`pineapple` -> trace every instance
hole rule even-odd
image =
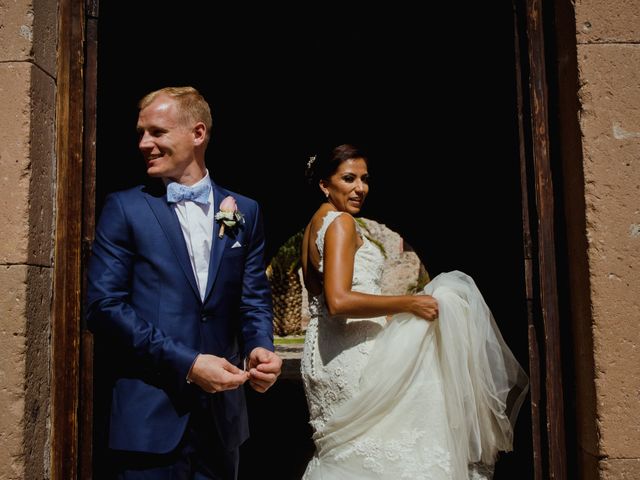
[[[302,333],[302,285],[298,272],[300,265],[300,247],[303,235],[302,229],[283,244],[272,259],[267,269],[267,275],[271,284],[274,316],[274,326],[275,334],[279,336],[297,335]]]

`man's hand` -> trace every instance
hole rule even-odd
[[[211,393],[227,390],[235,389],[246,382],[249,378],[249,373],[242,370],[232,364],[223,358],[208,354],[200,354],[196,359],[188,375],[189,381],[196,384],[205,391]]]
[[[254,390],[262,393],[269,389],[275,382],[281,372],[282,360],[277,354],[261,347],[256,347],[251,352],[248,359],[248,369],[250,376],[250,384]]]

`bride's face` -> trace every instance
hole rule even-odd
[[[327,199],[337,210],[347,212],[353,215],[357,214],[361,209],[369,189],[369,175],[366,161],[361,158],[347,160],[341,163],[335,173],[327,180],[321,180],[320,185],[321,189],[326,196],[328,194]]]

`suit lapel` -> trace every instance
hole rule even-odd
[[[180,224],[175,212],[167,202],[166,194],[158,196],[145,195],[145,198],[155,215],[165,234],[182,270],[188,281],[199,299],[200,295],[189,256]]]
[[[205,303],[211,292],[218,273],[222,257],[228,237],[227,233],[220,239],[218,235],[220,226],[219,223],[214,220],[213,239],[209,265],[207,287],[204,298]],[[224,195],[216,185],[212,182],[214,198],[214,205],[215,211],[219,210],[221,203],[224,198]]]

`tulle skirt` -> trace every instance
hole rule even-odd
[[[498,452],[512,450],[515,421],[528,389],[528,377],[504,341],[489,309],[471,277],[457,270],[438,275],[423,290],[439,302],[439,318],[432,323],[408,314],[395,315],[378,337],[362,375],[358,393],[340,406],[322,430],[313,434],[317,450],[305,473],[304,480],[384,479],[443,480],[490,477]]]

